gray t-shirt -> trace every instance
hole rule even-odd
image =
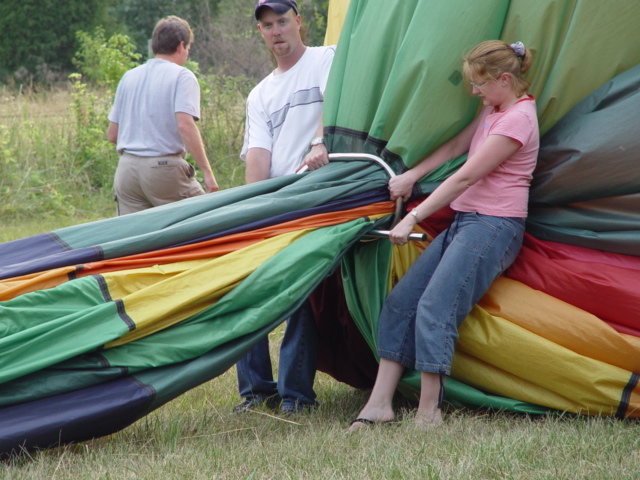
[[[125,73],[118,86],[113,107],[108,117],[110,121],[118,124],[117,151],[121,154],[125,152],[144,157],[185,153],[185,147],[179,133],[175,113],[180,112],[190,114],[198,121],[200,114],[200,91],[198,82],[194,74],[187,69],[169,61],[158,59],[151,59],[144,64]]]

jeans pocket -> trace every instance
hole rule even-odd
[[[500,268],[503,273],[515,260],[522,246],[524,231],[524,221],[519,219],[504,218],[502,223],[506,242],[504,253],[500,261]]]

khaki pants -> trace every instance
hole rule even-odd
[[[118,215],[124,215],[206,193],[195,177],[195,169],[179,155],[172,155],[160,157],[141,157],[125,153],[120,158],[115,175],[114,182]]]

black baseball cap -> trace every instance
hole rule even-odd
[[[270,8],[278,14],[284,14],[292,8],[297,16],[298,12],[298,8],[297,4],[295,0],[258,0],[256,4],[255,11],[255,16],[256,20],[259,20],[261,13],[262,9],[266,7]]]

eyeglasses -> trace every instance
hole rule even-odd
[[[473,89],[473,88],[480,89],[486,86],[488,82],[489,81],[484,81],[486,82],[480,83],[469,82],[470,87]]]

